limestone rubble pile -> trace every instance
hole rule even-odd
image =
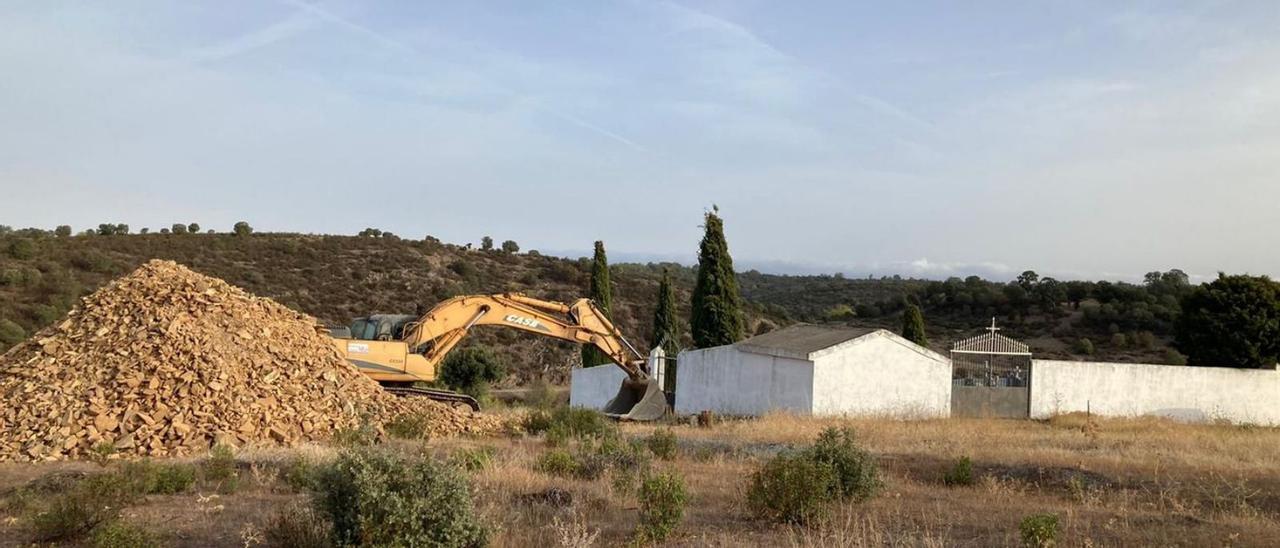
[[[418,397],[401,398],[387,393],[344,360],[314,319],[169,261],[153,260],[87,297],[61,321],[0,356],[0,461],[79,458],[106,441],[122,454],[169,456],[200,453],[217,443],[240,445],[285,445],[329,439],[339,429],[382,424],[404,414],[423,414],[432,437],[499,429],[499,420]]]

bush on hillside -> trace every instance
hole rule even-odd
[[[14,240],[9,244],[8,253],[12,258],[19,260],[27,260],[31,259],[35,256],[36,248],[34,244],[30,239],[23,238],[19,238]]]
[[[160,546],[159,542],[153,534],[138,526],[129,524],[116,520],[97,527],[90,540],[92,548],[150,548]]]
[[[1056,545],[1057,541],[1059,522],[1058,516],[1054,514],[1044,513],[1025,516],[1018,527],[1023,545],[1029,548],[1048,548]]]
[[[440,380],[451,388],[478,398],[486,392],[489,384],[502,378],[505,374],[505,367],[491,352],[483,348],[473,347],[451,352],[445,359],[441,367]]]
[[[26,339],[26,332],[19,324],[7,319],[0,319],[0,349],[6,349]]]

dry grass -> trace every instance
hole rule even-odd
[[[778,414],[755,420],[727,421],[706,429],[684,425],[622,424],[624,434],[641,438],[657,428],[671,428],[679,438],[680,452],[674,461],[654,461],[656,468],[677,470],[685,477],[691,497],[684,522],[669,546],[1011,546],[1019,544],[1018,523],[1027,514],[1046,512],[1060,516],[1062,546],[1182,545],[1267,546],[1280,536],[1280,430],[1216,425],[1190,425],[1155,419],[1089,420],[1082,416],[1062,416],[1046,422],[975,420],[818,419]],[[612,546],[630,541],[638,519],[635,495],[615,489],[608,476],[594,481],[558,478],[535,471],[534,462],[547,448],[539,437],[508,438],[432,440],[424,448],[441,457],[459,449],[486,446],[495,450],[490,466],[473,474],[479,510],[496,528],[494,546]],[[840,506],[822,523],[805,528],[776,525],[753,519],[742,504],[750,475],[767,458],[788,445],[810,443],[824,427],[845,425],[855,428],[860,444],[877,456],[887,481],[883,494],[865,503]],[[196,499],[207,494],[155,497],[125,512],[125,519],[159,533],[172,546],[197,546],[228,543],[239,545],[242,531],[261,528],[275,509],[306,499],[282,486],[274,470],[301,457],[321,463],[336,453],[332,448],[313,446],[292,450],[241,451],[242,486],[236,493],[201,503]],[[45,464],[0,467],[0,493],[52,471],[92,469],[92,465]],[[974,486],[946,487],[941,480],[945,471],[961,455],[973,459]],[[0,545],[22,542],[23,524],[0,514]],[[407,451],[423,451],[422,444],[398,442],[395,447]]]

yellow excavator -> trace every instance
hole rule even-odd
[[[414,384],[437,380],[444,357],[476,326],[501,326],[598,348],[628,375],[616,396],[606,407],[605,414],[625,420],[654,420],[664,415],[669,408],[666,395],[658,382],[650,378],[643,358],[590,299],[579,299],[571,304],[542,300],[515,293],[493,295],[474,295],[455,297],[442,302],[419,317],[403,315],[376,315],[355,319],[349,327],[331,330],[337,349],[357,368],[392,393],[426,397],[447,403],[464,404],[478,410],[478,403],[469,396],[449,391],[418,387]]]

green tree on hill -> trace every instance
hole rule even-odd
[[[201,228],[199,224],[193,222],[188,225],[187,229],[189,233],[194,234],[199,233]]]
[[[26,338],[26,332],[19,324],[7,319],[0,319],[0,352],[22,341]]]
[[[484,236],[481,240],[481,250],[485,251],[489,251],[493,249],[494,245],[493,240],[490,236]]]
[[[253,228],[245,221],[238,221],[233,227],[233,233],[237,236],[247,236],[253,233]]]
[[[23,238],[19,238],[12,241],[8,248],[8,252],[11,257],[18,260],[28,260],[33,258],[36,253],[36,248],[34,244],[30,239]]]
[[[731,344],[744,338],[745,326],[742,310],[742,300],[723,228],[723,221],[718,215],[718,208],[713,206],[713,211],[705,214],[705,233],[700,245],[698,271],[692,297],[691,331],[695,347],[702,348]]]
[[[679,349],[679,322],[676,299],[671,283],[669,272],[664,269],[658,292],[657,301],[653,322],[653,336],[650,342],[650,348],[662,347],[668,357],[675,357]]]
[[[71,226],[67,225],[58,225],[55,230],[55,235],[59,237],[67,237],[71,236],[72,232]]]
[[[171,227],[171,234],[185,234],[188,232],[188,228],[186,224],[180,223],[174,223]]]
[[[518,253],[520,248],[517,242],[513,240],[506,240],[501,244],[501,248],[504,252],[513,254]]]
[[[597,240],[594,245],[594,253],[591,270],[589,297],[607,317],[610,313],[612,306],[612,287],[608,262],[603,242]],[[593,345],[584,345],[582,349],[582,367],[588,367],[612,362],[611,358]]]
[[[1181,300],[1182,314],[1176,326],[1176,340],[1178,349],[1187,356],[1187,364],[1201,366],[1228,366],[1246,368],[1274,368],[1280,358],[1280,285],[1265,276],[1227,275],[1220,273],[1218,279],[1195,289]]]
[[[903,319],[902,336],[907,339],[921,346],[928,347],[929,343],[925,330],[925,325],[923,315],[921,310],[916,304],[908,304],[903,314]]]

